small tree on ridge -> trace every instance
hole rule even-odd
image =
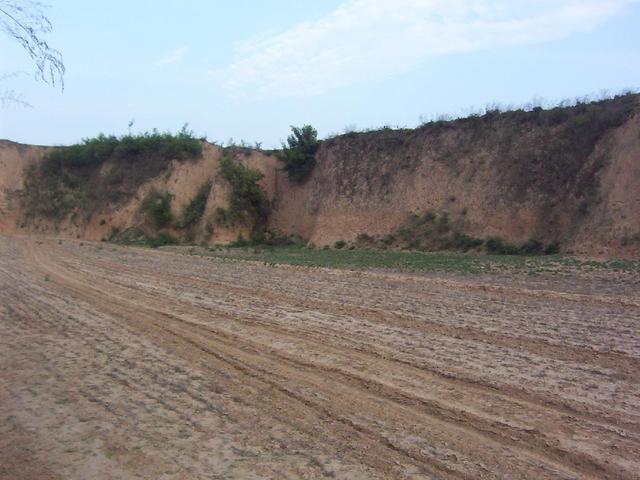
[[[308,124],[300,128],[291,126],[292,134],[287,137],[287,145],[283,144],[283,150],[280,159],[285,163],[284,167],[288,174],[289,179],[299,183],[306,179],[313,169],[316,163],[315,154],[319,147],[319,142],[317,138],[317,130]]]

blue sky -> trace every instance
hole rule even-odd
[[[364,128],[386,125],[416,126],[421,120],[442,114],[459,115],[491,103],[524,104],[537,97],[555,101],[570,97],[640,87],[640,7],[638,0],[307,0],[178,1],[174,0],[85,1],[51,0],[47,13],[54,27],[48,42],[62,52],[67,69],[64,92],[34,80],[31,74],[2,81],[4,89],[18,90],[33,107],[10,106],[0,110],[0,138],[35,144],[68,144],[99,133],[125,133],[130,120],[135,119],[133,130],[178,130],[186,121],[196,133],[216,141],[243,140],[276,147],[288,134],[290,125],[313,124],[323,136],[354,126]],[[0,32],[0,71],[34,71],[24,51]]]

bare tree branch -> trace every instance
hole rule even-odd
[[[17,105],[22,107],[29,108],[33,106],[27,102],[22,94],[20,94],[13,90],[7,90],[0,93],[0,108],[6,108],[12,105]]]
[[[24,107],[32,107],[32,105],[27,102],[22,94],[19,93],[12,89],[7,89],[0,92],[0,108],[6,108],[12,105],[16,105]],[[23,71],[14,71],[16,72],[11,72],[0,74],[0,82],[14,78],[15,78],[21,75],[28,75],[28,73]]]
[[[59,85],[64,91],[64,78],[65,68],[61,53],[49,45],[42,37],[51,32],[52,25],[44,13],[46,7],[42,3],[29,0],[0,0],[0,28],[9,36],[17,41],[27,52],[36,65],[36,78],[41,80],[53,86]]]

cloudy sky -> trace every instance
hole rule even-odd
[[[47,38],[63,55],[67,69],[65,92],[34,81],[31,74],[2,79],[2,89],[19,91],[33,108],[13,106],[0,109],[0,138],[39,144],[67,144],[98,133],[124,133],[130,120],[136,120],[133,129],[177,130],[187,121],[196,133],[217,141],[240,140],[276,145],[287,136],[289,125],[313,124],[324,135],[345,130],[346,126],[364,128],[386,125],[416,126],[421,119],[443,114],[458,115],[491,103],[524,104],[541,97],[550,101],[640,86],[640,3],[636,0],[292,0],[180,1],[176,0],[98,1],[51,0],[48,15],[55,29]],[[0,72],[34,71],[21,48],[4,36],[0,40]]]

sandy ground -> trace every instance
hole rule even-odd
[[[278,267],[81,242],[0,237],[0,479],[258,479],[338,478],[351,479],[625,479],[640,478],[640,290],[637,283],[620,280],[618,289],[585,276],[561,282],[522,278],[424,276]]]

